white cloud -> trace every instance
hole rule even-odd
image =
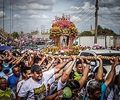
[[[67,13],[72,14],[80,14],[78,15],[82,14],[85,14],[94,13],[95,9],[95,6],[91,4],[89,3],[91,2],[84,2],[84,5],[82,6],[71,6],[69,10],[66,11]]]
[[[29,16],[31,18],[36,18],[43,19],[47,19],[48,17],[48,16],[44,14],[42,15],[36,15],[38,14]]]
[[[90,2],[85,2],[83,6],[81,7],[84,9],[89,9],[91,7]]]
[[[18,9],[21,10],[47,10],[51,9],[51,5],[48,5],[36,3],[27,3],[29,4],[18,5],[14,5],[14,7],[12,7],[16,10]]]
[[[27,6],[25,5],[19,5],[18,7],[16,4],[14,8],[17,8],[21,10],[27,9]]]
[[[79,10],[81,8],[76,6],[71,6],[70,9],[73,10]]]
[[[51,6],[49,5],[44,5],[36,3],[30,3],[32,4],[28,4],[28,8],[33,9],[39,9],[43,10],[50,9]]]
[[[16,14],[12,17],[18,18],[22,18],[21,17],[19,14]]]
[[[107,3],[112,3],[116,0],[102,0],[102,2]]]
[[[37,14],[38,12],[38,11],[30,9],[30,11],[28,8],[27,13],[30,14]]]
[[[43,14],[42,17],[43,18],[47,19],[48,17],[48,16]]]
[[[71,21],[76,22],[80,22],[81,20],[79,17],[75,16],[71,16]]]
[[[114,16],[119,16],[120,14],[120,7],[118,6],[112,8],[102,7],[99,9],[99,14],[102,15],[109,15],[109,17]]]
[[[53,4],[57,2],[57,0],[27,0],[29,1],[26,0],[28,3],[35,3],[36,2],[40,4],[44,4],[49,5]],[[25,1],[25,0],[24,0],[24,1]]]
[[[101,7],[99,10],[99,13],[102,14],[111,14],[111,12],[109,8],[105,7]]]
[[[2,16],[6,14],[2,12],[4,11],[0,11],[0,18],[4,17]]]
[[[112,11],[114,13],[120,13],[120,7],[118,6],[115,7],[110,9],[110,11]]]
[[[30,18],[41,18],[41,16],[39,15],[31,15]]]

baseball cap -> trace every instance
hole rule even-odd
[[[63,90],[63,98],[71,98],[72,96],[72,92],[70,88],[69,87],[65,87]]]
[[[34,72],[42,72],[41,66],[37,65],[33,65],[31,68],[31,72],[33,73]]]

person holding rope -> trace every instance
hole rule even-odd
[[[64,70],[62,77],[61,75],[61,80],[62,82],[66,82],[66,83],[65,87],[62,88],[57,90],[55,93],[47,97],[46,96],[46,100],[54,100],[52,99],[57,100],[61,100],[61,99],[65,100],[63,99],[67,100],[74,99],[72,100],[77,100],[78,98],[77,99],[78,94],[76,97],[75,93],[76,95],[80,89],[84,86],[87,80],[87,78],[89,71],[89,65],[84,68],[83,75],[77,82],[77,80],[69,79],[70,78],[69,75],[71,74],[71,70],[72,71],[74,66],[73,65],[72,63],[68,68],[66,68],[65,72]],[[76,59],[74,62],[75,65],[76,61]]]
[[[33,65],[31,69],[31,73],[32,77],[27,80],[26,81],[22,86],[18,94],[19,100],[23,99],[26,100],[37,100],[35,99],[39,100],[40,98],[40,100],[44,99],[47,93],[47,87],[49,79],[56,73],[60,71],[70,60],[69,60],[65,62],[63,62],[61,63],[52,69],[44,72],[43,73],[40,65]]]
[[[105,80],[103,80],[103,66],[101,61],[101,65],[100,65],[96,76],[95,79],[92,79],[88,81],[86,86],[87,94],[85,100],[105,100],[105,96],[106,90],[108,86],[112,81],[115,74],[115,69],[117,64],[119,64],[119,60],[117,56],[115,59],[114,57],[111,61],[111,65],[112,63],[111,68],[111,69],[107,76]]]

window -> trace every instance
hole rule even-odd
[[[91,53],[85,52],[83,52],[79,55],[82,56],[95,56]]]

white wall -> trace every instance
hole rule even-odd
[[[116,39],[116,46],[120,46],[120,36],[118,36],[114,39]]]
[[[81,36],[83,37],[79,37],[76,41],[78,42],[78,45],[87,46],[91,46],[91,48],[94,44],[94,36]],[[101,45],[101,46],[105,47],[105,37],[103,36],[98,36],[97,39],[97,44]],[[107,36],[106,39],[107,43],[107,47],[113,46],[113,40],[114,42],[113,36]]]

